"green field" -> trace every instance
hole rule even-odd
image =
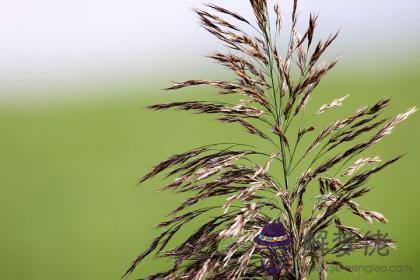
[[[158,232],[153,228],[181,198],[168,193],[155,193],[159,179],[137,187],[136,180],[158,161],[172,154],[201,145],[219,141],[228,142],[243,138],[248,144],[251,139],[238,128],[209,121],[207,117],[193,117],[187,113],[171,112],[159,113],[142,110],[146,104],[195,96],[199,99],[209,96],[207,91],[179,93],[174,96],[157,90],[151,91],[133,87],[113,96],[66,100],[34,105],[28,103],[1,106],[0,115],[1,140],[0,153],[1,182],[0,187],[0,279],[17,280],[59,280],[119,279],[132,260]],[[353,256],[347,259],[351,264],[410,265],[414,271],[402,273],[363,273],[355,275],[332,274],[331,279],[420,279],[420,268],[418,259],[420,228],[418,224],[420,190],[417,175],[420,156],[418,114],[394,130],[393,134],[373,149],[371,155],[380,154],[385,158],[400,153],[406,154],[403,160],[369,183],[374,189],[363,201],[364,207],[384,213],[391,222],[386,226],[372,225],[371,229],[381,229],[398,241],[398,249],[386,257],[374,256]],[[337,96],[352,95],[345,107],[330,113],[328,117],[337,118],[343,110],[347,112],[382,97],[393,96],[392,113],[403,111],[412,105],[420,105],[419,71],[395,67],[374,75],[362,70],[330,75],[320,87],[313,100],[315,107]],[[162,266],[162,262],[154,261],[141,265],[134,276],[154,272]],[[148,88],[161,88],[167,85],[157,84]]]

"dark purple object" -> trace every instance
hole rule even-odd
[[[288,250],[291,243],[291,239],[289,234],[281,223],[275,223],[271,224],[264,226],[259,235],[254,238],[254,242],[260,246],[261,246],[258,250],[262,258],[267,260],[266,264],[262,260],[262,267],[270,274],[274,277],[279,276],[285,268],[285,263],[287,256],[286,251]]]
[[[254,238],[254,241],[259,245],[269,247],[286,247],[291,244],[290,236],[284,227],[281,223],[274,223],[272,224],[268,224],[264,227],[259,235]]]
[[[268,266],[263,264],[263,268],[270,274],[274,276],[279,275],[280,275],[282,271],[285,267],[286,266],[282,263],[271,260],[270,261],[268,265]]]

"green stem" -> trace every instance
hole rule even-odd
[[[277,93],[276,86],[274,81],[273,64],[273,59],[272,50],[273,48],[269,33],[268,34],[266,30],[265,32],[265,36],[268,44],[267,53],[269,60],[269,67],[271,84],[273,92],[275,110],[276,112],[276,121],[277,125],[281,128],[281,117],[282,103],[282,99],[280,96],[280,105],[279,103],[280,108],[278,108],[277,103]],[[282,158],[283,173],[285,186],[286,190],[288,189],[287,170],[287,167],[284,142],[281,136],[279,136],[279,140],[281,149],[280,150]]]

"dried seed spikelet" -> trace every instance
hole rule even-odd
[[[290,194],[290,196],[289,198],[292,203],[303,191],[304,193],[308,182],[312,179],[312,174],[311,169],[308,169],[308,170],[301,174],[297,181],[296,186]]]
[[[336,121],[336,122],[330,124],[321,131],[317,137],[309,147],[307,151],[306,150],[306,154],[308,153],[316,147],[326,138],[332,133],[345,127],[349,125],[355,121],[357,119],[362,116],[366,113],[367,107],[364,107],[359,109],[350,116],[344,119]]]
[[[283,131],[279,124],[276,122],[273,127],[273,133],[280,137],[285,145],[288,146],[289,146],[289,143],[285,133]]]
[[[204,262],[199,270],[193,279],[196,280],[203,280],[207,278],[208,278],[209,274],[211,274],[219,265],[219,263],[211,258],[209,258]]]
[[[311,126],[312,127],[304,128],[300,129],[298,133],[298,135],[297,142],[301,142],[300,141],[304,135],[315,130],[315,127]]]
[[[342,106],[344,101],[350,96],[348,95],[345,96],[334,100],[332,102],[328,104],[322,105],[316,114],[319,115],[332,108]]]
[[[245,18],[234,12],[228,10],[222,7],[212,4],[204,4],[208,7],[221,13],[229,15],[240,21],[244,22],[248,24],[250,24]]]
[[[319,181],[322,186],[324,190],[334,192],[336,191],[344,185],[340,180],[341,179],[330,177],[321,177],[319,180]],[[322,194],[322,191],[321,192]]]
[[[254,243],[247,251],[243,252],[242,256],[238,259],[238,261],[237,268],[232,271],[228,276],[227,279],[237,280],[242,279],[242,278],[245,274],[247,272],[250,261],[253,254],[257,246]]]
[[[341,175],[343,176],[352,176],[359,170],[363,167],[370,164],[374,163],[381,162],[381,160],[379,156],[375,156],[377,157],[369,158],[362,158],[358,160],[350,166],[346,172]]]
[[[282,27],[283,19],[280,8],[280,7],[277,2],[274,6],[274,10],[276,15],[276,29],[279,34],[280,32]]]
[[[417,107],[412,107],[407,111],[398,115],[386,124],[384,128],[379,131],[372,140],[373,140],[372,143],[376,143],[385,136],[390,135],[393,129],[400,123],[405,120],[410,116],[417,111]]]
[[[267,4],[266,0],[250,0],[250,2],[257,20],[258,24],[258,25],[263,32],[265,32],[267,27],[267,19],[268,21],[267,14]]]
[[[332,206],[339,198],[338,196],[331,193],[327,193],[319,196],[316,198],[318,199],[320,203],[317,205],[315,205],[315,210],[318,210],[326,208]]]
[[[211,54],[208,57],[213,59],[219,63],[227,67],[232,70],[248,84],[255,86],[256,84],[264,86],[267,86],[263,72],[259,69],[250,61],[235,55],[231,54],[226,55],[218,52]],[[257,79],[252,79],[247,73],[247,69],[252,75],[256,76]]]
[[[247,222],[258,214],[258,211],[256,203],[250,203],[246,208],[242,208],[240,214],[236,216],[234,220],[235,222],[232,224],[226,229],[222,230],[219,234],[219,238],[225,239],[229,237],[231,237],[238,236],[243,230]]]
[[[265,175],[268,171],[270,167],[270,166],[274,159],[280,155],[279,153],[272,153],[269,159],[264,166],[260,167],[254,174],[252,177],[252,179],[254,179],[262,175]]]
[[[152,170],[141,179],[140,182],[141,183],[169,168],[185,162],[194,157],[206,151],[207,151],[207,147],[201,147],[185,153],[181,154],[175,155],[155,166]]]
[[[362,238],[363,236],[363,234],[358,231],[360,230],[356,228],[343,225],[340,219],[339,218],[335,218],[335,225],[339,231],[340,231],[346,234],[348,233],[352,236],[357,236],[358,238]]]
[[[209,22],[213,21],[211,26],[215,27],[216,25],[223,26],[236,31],[240,31],[240,29],[219,17],[209,13],[203,10],[196,9],[195,11],[199,16],[202,20],[203,23],[209,25],[208,21]]]
[[[267,65],[268,63],[267,55],[264,53],[263,48],[265,47],[262,47],[257,39],[253,39],[249,36],[245,34],[235,34],[231,33],[230,35],[229,33],[229,40],[233,43],[240,44],[244,47],[238,47],[240,50],[251,57],[256,58],[262,62],[263,63]],[[242,48],[245,47],[247,48]]]
[[[338,261],[327,261],[326,263],[330,265],[338,266],[342,271],[351,272],[353,271],[351,269],[340,262]]]
[[[297,50],[297,65],[299,68],[302,74],[303,74],[305,69],[304,69],[306,65],[306,61],[307,57],[306,56],[307,52],[304,47],[303,44],[304,40],[305,41],[307,34],[308,33],[306,33],[304,38],[302,38],[297,30],[294,30],[293,34],[294,36],[294,45],[297,47],[295,47]]]
[[[341,121],[337,121],[334,123],[332,123],[326,127],[319,133],[317,137],[309,147],[306,152],[307,153],[308,153],[320,144],[322,140],[324,140],[331,132],[335,131],[341,127],[342,123]]]
[[[382,223],[387,223],[388,221],[381,213],[373,211],[369,211],[361,210],[357,207],[354,207],[352,204],[351,206],[354,214],[360,217],[369,223],[373,223],[374,220],[378,221]]]
[[[293,25],[295,25],[297,21],[297,12],[298,4],[298,0],[293,0],[293,4],[292,19]]]
[[[237,194],[230,197],[226,199],[226,202],[223,207],[225,209],[224,213],[227,213],[231,204],[234,202],[232,201],[239,200],[248,201],[252,199],[255,193],[263,187],[264,187],[264,184],[260,182],[255,182],[257,183],[251,183],[250,187],[247,188]]]
[[[171,87],[167,88],[167,90],[175,90],[187,87],[201,85],[207,85],[212,86],[222,91],[219,94],[239,93],[238,94],[246,95],[253,99],[254,101],[263,106],[269,110],[271,110],[270,105],[263,92],[260,91],[260,89],[253,87],[248,87],[244,85],[237,84],[223,81],[209,80],[189,80],[185,81],[177,82]]]
[[[226,254],[225,258],[223,259],[224,265],[222,266],[226,267],[228,265],[229,261],[236,252],[245,242],[246,241],[248,241],[248,236],[246,235],[242,235],[244,236],[239,237],[237,241],[231,246],[229,250]]]
[[[269,140],[270,138],[264,133],[259,129],[250,123],[242,119],[235,117],[226,116],[218,118],[219,121],[229,123],[237,123],[244,127],[248,133],[261,137],[261,138]]]
[[[300,84],[297,87],[295,91],[299,92],[300,91],[306,88],[311,85],[317,85],[326,74],[338,63],[339,57],[336,58],[336,59],[328,63],[322,63],[315,68],[312,68],[310,72],[308,77]]]
[[[309,25],[307,33],[308,35],[308,46],[307,44],[308,50],[310,46],[311,46],[315,29],[316,25],[316,22],[318,18],[317,16],[313,16],[311,13],[309,21]]]
[[[260,229],[253,229],[255,230],[251,230],[240,237],[238,239],[230,248],[226,254],[223,260],[224,263],[223,266],[226,267],[233,256],[241,247],[250,241],[259,233]]]
[[[367,133],[375,129],[381,125],[386,122],[385,118],[384,120],[380,120],[368,125],[362,127],[362,128],[355,130],[348,129],[341,133],[338,133],[334,136],[330,138],[329,143],[335,143],[329,147],[329,150],[331,150],[343,143],[351,141],[362,135]]]
[[[236,270],[233,271],[228,279],[237,280],[242,279],[242,277],[246,272],[251,258],[257,246],[255,245],[257,244],[253,244],[250,248],[250,249],[245,252],[244,253],[238,260],[238,263],[239,265]]]
[[[202,180],[218,172],[222,169],[233,164],[235,162],[242,158],[243,156],[247,154],[247,152],[242,153],[237,155],[234,155],[223,160],[219,161],[213,165],[207,166],[198,170],[195,172],[196,178],[196,180]]]
[[[386,223],[389,221],[385,218],[385,216],[378,212],[372,211],[363,211],[364,216],[369,217],[374,220],[378,221],[385,224]]]
[[[164,110],[174,108],[179,110],[192,111],[197,111],[198,113],[209,114],[216,114],[235,115],[246,118],[257,118],[264,114],[264,111],[253,107],[247,107],[242,104],[235,105],[231,104],[222,104],[213,102],[199,101],[190,101],[186,102],[181,102],[165,103],[147,106],[148,109],[159,110]]]
[[[309,68],[312,68],[317,62],[322,55],[329,46],[337,39],[339,32],[338,32],[331,36],[323,43],[320,41],[316,47],[313,53],[309,63]]]

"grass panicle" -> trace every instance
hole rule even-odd
[[[387,159],[363,154],[392,132],[396,126],[416,111],[415,106],[394,117],[384,117],[384,112],[391,102],[387,98],[374,104],[356,109],[352,114],[323,125],[318,116],[325,115],[336,107],[343,106],[348,95],[337,98],[313,112],[308,112],[307,106],[323,77],[337,64],[338,60],[321,61],[322,56],[338,36],[338,32],[323,40],[315,42],[318,16],[310,15],[307,26],[301,34],[298,30],[298,0],[292,1],[291,28],[286,31],[281,7],[276,3],[273,7],[265,0],[249,0],[250,8],[254,14],[254,19],[247,19],[237,13],[212,4],[206,4],[204,9],[195,10],[202,26],[226,46],[226,53],[218,52],[207,55],[212,60],[231,71],[237,77],[234,81],[198,79],[176,82],[167,90],[178,90],[189,87],[206,85],[215,89],[218,101],[193,101],[158,104],[147,107],[157,111],[172,109],[214,115],[218,121],[243,126],[244,132],[266,141],[264,149],[254,146],[254,138],[250,137],[247,142],[213,144],[175,155],[157,165],[141,179],[141,183],[162,173],[173,180],[159,190],[191,195],[170,213],[171,218],[157,225],[162,232],[151,244],[149,248],[138,256],[123,277],[130,275],[146,257],[153,253],[156,257],[169,259],[173,266],[168,270],[142,279],[195,279],[308,279],[309,274],[317,274],[320,279],[328,279],[328,267],[338,267],[344,271],[351,271],[346,265],[336,260],[334,255],[344,251],[354,251],[377,245],[374,239],[364,236],[359,229],[344,224],[340,217],[343,212],[349,212],[369,223],[375,222],[386,223],[387,219],[377,211],[363,209],[356,201],[370,192],[367,179],[399,160],[400,156]],[[279,275],[269,276],[262,265],[263,260],[253,240],[267,223],[282,222],[292,238],[292,246],[286,253],[286,267]],[[332,227],[355,238],[340,241],[325,251],[314,237],[322,230]],[[202,215],[211,216],[181,243],[170,249],[168,244],[186,225]],[[236,96],[236,102],[221,102],[226,94]],[[309,188],[319,190],[319,196],[307,198]],[[312,124],[302,123],[305,114],[310,114]],[[394,248],[394,240],[384,239],[385,246]]]

